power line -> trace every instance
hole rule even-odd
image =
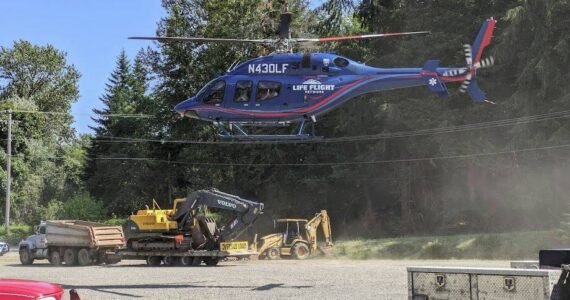
[[[518,125],[570,117],[570,110],[563,111],[516,118],[484,122],[455,126],[416,130],[377,134],[373,135],[366,135],[347,137],[329,138],[320,140],[278,141],[198,141],[178,140],[158,139],[140,138],[118,137],[97,137],[97,142],[108,143],[141,143],[148,142],[152,143],[193,144],[288,144],[319,143],[332,143],[349,142],[364,141],[388,139],[410,137],[450,133],[460,132]]]
[[[112,117],[133,118],[154,118],[157,116],[145,114],[96,114],[96,116],[107,117]],[[44,111],[40,111],[20,110],[12,110],[12,112],[19,113],[39,114],[48,115],[70,115],[72,114],[66,112]],[[93,116],[92,114],[82,113],[76,113],[73,115],[80,115]],[[4,110],[5,111],[0,111],[0,112],[4,113],[8,112]]]
[[[97,142],[110,143],[140,143],[145,142],[158,143],[189,144],[215,144],[219,145],[224,144],[304,144],[353,142],[377,140],[421,136],[460,132],[518,125],[570,117],[570,110],[548,113],[522,117],[483,122],[454,126],[385,133],[370,135],[364,135],[310,140],[257,141],[197,141],[179,140],[157,139],[141,138],[119,137],[97,137]],[[140,114],[107,114],[98,116],[107,117],[136,118],[154,118],[157,116]],[[13,110],[13,112],[37,114],[56,115],[68,115],[68,113],[48,111]],[[5,110],[0,112],[8,112]]]
[[[193,165],[222,166],[244,166],[248,167],[259,166],[272,167],[270,166],[283,167],[327,166],[350,165],[358,165],[381,164],[411,162],[426,161],[470,158],[492,156],[525,152],[529,152],[543,150],[569,148],[570,144],[564,144],[562,145],[555,145],[539,147],[517,149],[493,152],[487,152],[458,155],[441,156],[413,158],[386,160],[359,161],[353,162],[334,162],[312,163],[226,163],[204,162],[195,162],[173,161],[144,157],[99,157],[89,158],[87,159],[102,160],[140,161],[147,161],[172,164]]]

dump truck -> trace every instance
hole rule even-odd
[[[113,253],[125,245],[125,240],[122,228],[121,226],[113,226],[92,222],[77,220],[59,220],[42,222],[39,226],[35,226],[35,233],[19,243],[19,255],[21,263],[25,265],[33,264],[34,260],[44,259],[48,259],[52,265],[59,265],[63,263],[68,266],[78,265],[83,266],[94,264],[111,264],[119,262],[121,258]]]
[[[274,233],[262,237],[259,242],[259,246],[256,238],[253,244],[258,253],[258,258],[275,259],[283,257],[289,257],[297,259],[305,259],[314,254],[320,251],[323,255],[330,255],[333,245],[331,233],[330,219],[326,210],[322,210],[310,220],[304,219],[280,219],[274,220]],[[319,244],[317,240],[317,232],[319,227],[321,227],[323,234],[324,243]]]
[[[245,199],[213,189],[205,189],[192,192],[187,197],[174,200],[172,209],[161,209],[154,200],[152,208],[140,210],[127,221],[125,232],[127,239],[127,248],[117,253],[124,259],[144,259],[149,266],[170,265],[184,265],[195,266],[204,263],[209,266],[215,266],[221,259],[231,256],[249,256],[257,253],[250,250],[247,241],[234,240],[253,223],[263,211],[263,204]],[[230,215],[229,220],[221,227],[210,212],[211,208],[219,212],[224,211]]]

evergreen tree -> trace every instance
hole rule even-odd
[[[142,55],[138,55],[132,67],[124,51],[118,56],[115,70],[111,74],[105,93],[101,98],[103,109],[93,109],[97,117],[93,119],[98,125],[92,128],[95,132],[88,154],[90,161],[86,174],[89,189],[92,195],[103,200],[111,212],[120,215],[127,214],[138,208],[150,198],[141,187],[147,184],[145,175],[151,174],[147,162],[141,161],[126,161],[114,159],[145,157],[148,152],[148,144],[132,142],[123,139],[147,137],[150,131],[149,120],[146,115],[149,109],[149,98],[146,94],[148,83],[147,73],[142,62]]]

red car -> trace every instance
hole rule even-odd
[[[46,300],[58,300],[62,299],[64,292],[63,288],[59,285],[45,282],[29,280],[13,279],[0,279],[0,299],[5,300],[39,299]],[[70,290],[71,300],[78,300],[80,299],[75,290]]]

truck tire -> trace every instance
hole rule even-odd
[[[110,265],[119,263],[121,260],[121,256],[117,255],[109,255],[105,254],[103,261],[106,265]]]
[[[89,251],[87,248],[82,248],[78,251],[77,256],[77,262],[79,266],[86,266],[91,264],[91,259]]]
[[[21,264],[24,265],[29,265],[33,264],[34,259],[31,252],[30,253],[29,249],[25,248],[26,249],[21,249],[19,252],[19,256]]]
[[[62,262],[61,257],[61,256],[58,250],[50,250],[49,253],[48,261],[54,266],[60,266]]]
[[[266,250],[265,253],[266,258],[270,260],[275,260],[280,259],[281,253],[280,254],[280,249],[277,247],[273,247]]]
[[[77,250],[73,248],[68,248],[64,250],[64,261],[67,267],[68,266],[73,266],[77,264]]]
[[[160,265],[162,261],[162,257],[158,256],[148,256],[146,259],[146,261],[147,265],[152,266],[160,266]]]
[[[205,264],[208,266],[216,266],[218,264],[219,260],[219,258],[217,257],[208,257],[204,259]]]
[[[308,258],[310,255],[310,251],[308,246],[304,243],[298,243],[294,245],[292,249],[292,255],[295,259],[299,259],[300,260]]]

